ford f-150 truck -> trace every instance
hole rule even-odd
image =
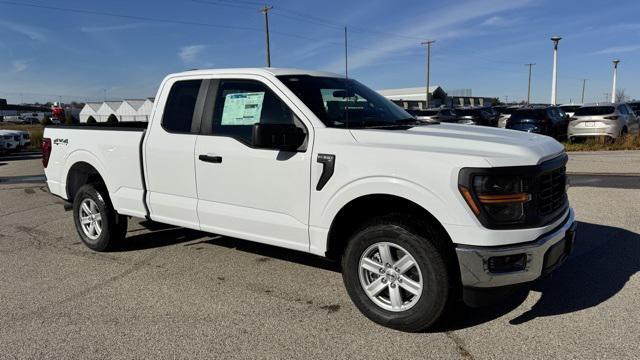
[[[286,69],[244,69],[196,70],[169,75],[161,82],[149,122],[46,127],[43,142],[43,162],[50,192],[70,202],[80,239],[92,250],[104,251],[126,236],[128,217],[136,217],[325,256],[340,262],[347,293],[362,313],[379,324],[406,331],[421,331],[433,325],[453,302],[461,299],[474,306],[489,297],[546,275],[562,263],[570,253],[575,237],[574,213],[567,200],[565,166],[567,159],[563,146],[550,137],[502,129],[421,122],[374,91],[356,81],[331,73]]]

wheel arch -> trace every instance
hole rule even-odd
[[[443,224],[433,213],[424,207],[417,203],[404,197],[395,194],[381,193],[371,193],[354,198],[342,206],[333,218],[327,235],[326,256],[332,259],[338,259],[342,254],[347,244],[349,239],[362,223],[366,221],[372,217],[390,214],[405,214],[411,216],[411,218],[433,227],[443,234],[447,241],[448,248],[453,249],[454,245]]]
[[[65,190],[69,201],[73,202],[77,192],[82,186],[90,183],[106,187],[106,183],[103,177],[95,166],[85,161],[79,161],[72,164],[67,172],[65,184]]]

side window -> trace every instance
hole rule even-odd
[[[250,80],[221,80],[218,90],[213,115],[213,135],[226,136],[234,138],[247,144],[251,143],[253,124],[260,123],[294,124],[295,120],[293,113],[283,101],[265,85],[259,82]]]
[[[628,114],[627,110],[625,105],[620,105],[618,108],[618,110],[621,114],[626,115]]]
[[[164,129],[170,132],[181,133],[192,133],[192,124],[195,107],[202,80],[186,80],[184,81],[178,81],[174,83],[169,93],[165,107],[162,120],[162,125]],[[193,132],[197,133],[197,129]]]

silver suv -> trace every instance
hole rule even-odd
[[[639,130],[639,119],[630,107],[625,103],[607,103],[603,104],[592,104],[583,106],[577,109],[571,118],[568,127],[568,136],[571,142],[580,138],[605,136],[612,139],[616,139],[627,134],[638,134]]]

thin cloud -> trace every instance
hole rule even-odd
[[[503,17],[498,15],[495,15],[488,18],[480,24],[483,26],[492,27],[500,27],[509,26],[514,24],[519,20],[515,18],[507,19]]]
[[[22,59],[20,60],[16,60],[12,62],[12,66],[14,74],[15,73],[19,73],[24,71],[28,69],[30,61],[31,60]]]
[[[188,63],[194,62],[204,49],[207,46],[203,45],[199,44],[200,45],[191,45],[182,47],[179,52],[178,55],[181,59],[183,62]]]
[[[133,23],[131,24],[124,24],[108,26],[84,26],[80,28],[80,31],[87,33],[106,32],[125,30],[139,28],[146,24],[140,23]]]
[[[45,41],[46,37],[43,32],[38,29],[34,27],[2,20],[0,20],[0,27],[3,27],[11,31],[18,33],[27,37],[35,41]]]
[[[593,54],[599,55],[606,54],[615,54],[620,53],[631,52],[640,50],[640,44],[634,44],[636,45],[616,46],[607,48],[594,52]]]
[[[431,13],[427,20],[423,14],[418,14],[415,21],[408,19],[408,23],[416,25],[393,31],[407,36],[417,38],[429,38],[439,40],[449,39],[467,35],[469,31],[460,31],[461,25],[467,22],[506,11],[522,8],[531,4],[533,0],[498,0],[480,1],[468,0],[453,8],[446,8],[438,13]],[[370,48],[354,52],[349,59],[350,68],[360,68],[376,62],[385,57],[418,45],[416,40],[399,38],[395,36],[388,36],[380,39]],[[324,67],[334,71],[342,68],[344,60],[338,59]],[[471,25],[466,27],[471,30]]]

